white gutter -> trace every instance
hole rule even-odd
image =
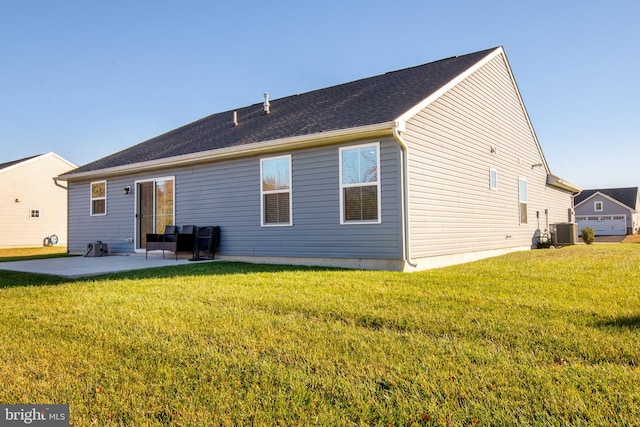
[[[408,148],[403,138],[403,134],[406,128],[404,120],[396,120],[393,126],[393,135],[399,144],[402,152],[401,161],[401,174],[402,182],[401,186],[402,190],[401,199],[402,199],[401,214],[402,218],[403,256],[408,265],[415,268],[418,265],[411,261],[410,250],[410,229],[409,190],[408,157]]]
[[[547,174],[547,184],[554,187],[567,191],[574,193],[581,193],[582,189],[552,174]]]
[[[57,179],[71,181],[79,181],[98,177],[102,178],[112,176],[136,173],[153,170],[171,168],[249,156],[264,153],[313,147],[353,140],[379,137],[389,135],[393,132],[395,121],[376,124],[299,136],[290,137],[273,140],[199,152],[166,158],[95,170],[75,173],[73,171],[60,175]]]

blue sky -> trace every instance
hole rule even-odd
[[[583,188],[640,186],[640,85],[637,78],[640,65],[640,1],[616,1],[434,1],[430,0],[362,1],[247,1],[243,2],[111,0],[107,2],[26,0],[1,2],[0,11],[0,163],[52,151],[79,165],[92,161],[205,116],[262,101],[264,92],[269,92],[272,99],[338,84],[443,58],[503,45],[526,107],[552,172]]]

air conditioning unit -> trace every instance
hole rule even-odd
[[[576,223],[558,223],[551,225],[551,231],[552,243],[555,245],[572,245],[576,244],[578,236],[578,227]]]

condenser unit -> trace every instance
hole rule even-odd
[[[555,245],[572,245],[576,244],[578,235],[578,227],[576,223],[558,223],[551,225],[551,231],[552,243]]]

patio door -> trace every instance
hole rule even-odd
[[[174,213],[175,205],[174,177],[168,177],[136,182],[136,249],[144,249],[146,246],[146,233],[163,233],[166,225],[174,225],[175,217]]]

